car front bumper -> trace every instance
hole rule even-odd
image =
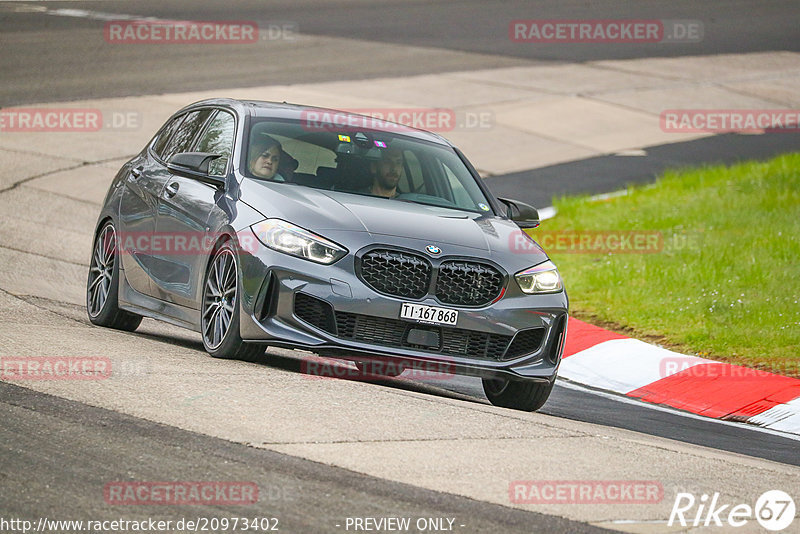
[[[447,369],[448,373],[493,378],[524,379],[553,382],[562,356],[567,324],[568,301],[565,292],[540,295],[528,295],[521,292],[512,277],[508,279],[503,297],[489,305],[481,307],[460,307],[441,303],[431,297],[420,300],[399,298],[378,293],[362,281],[355,273],[355,255],[349,254],[332,265],[322,265],[260,247],[257,251],[240,253],[242,289],[240,334],[244,340],[282,347],[311,351],[320,355],[355,361],[374,362],[376,358],[402,362],[408,367],[420,369]],[[402,302],[408,302],[459,310],[456,327],[422,325],[399,318]],[[409,343],[409,333],[420,330],[429,333],[425,345]],[[529,337],[540,338],[538,343],[516,343],[518,331],[529,331]],[[308,306],[297,306],[298,298],[304,303],[311,302],[326,313],[307,313]]]

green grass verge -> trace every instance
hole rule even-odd
[[[789,154],[767,161],[666,172],[654,185],[628,188],[628,194],[594,202],[589,196],[563,198],[554,203],[559,214],[529,233],[545,248],[562,273],[569,294],[572,314],[641,338],[658,341],[682,351],[798,377],[800,366],[800,154]],[[575,235],[615,246],[615,235],[626,235],[642,234],[645,246],[659,243],[648,252],[576,253],[564,244]]]

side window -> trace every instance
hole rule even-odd
[[[216,154],[223,156],[212,161],[209,168],[210,174],[220,176],[225,174],[232,150],[235,132],[235,124],[234,117],[229,113],[223,111],[219,111],[216,116],[212,119],[200,138],[195,150],[199,152],[204,152]]]
[[[272,136],[281,142],[283,150],[285,153],[298,161],[298,168],[293,172],[303,174],[315,174],[318,167],[336,167],[336,154],[332,151],[326,148],[310,143],[294,139],[286,138],[279,136]]]
[[[186,119],[181,123],[168,143],[164,151],[161,155],[162,160],[168,162],[171,157],[177,153],[189,151],[193,141],[199,131],[209,116],[212,110],[199,110],[187,114]]]
[[[153,150],[159,158],[164,159],[162,155],[168,142],[176,130],[180,125],[186,116],[184,114],[173,119],[168,125],[164,127],[153,145]]]

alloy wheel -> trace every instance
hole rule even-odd
[[[202,316],[202,329],[204,340],[208,348],[215,349],[222,343],[229,329],[234,313],[234,307],[236,300],[237,287],[235,258],[233,252],[224,247],[215,257],[206,277],[204,292]]]
[[[115,232],[112,224],[107,224],[97,237],[90,265],[90,277],[87,289],[87,301],[89,314],[94,318],[100,314],[106,303],[111,285],[117,249]]]

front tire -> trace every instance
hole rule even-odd
[[[90,321],[96,325],[127,331],[134,331],[142,321],[142,316],[120,309],[118,305],[118,293],[120,273],[119,268],[119,252],[115,228],[112,222],[108,221],[102,227],[95,237],[87,281],[86,302],[87,313]]]
[[[205,277],[201,310],[201,331],[204,348],[213,358],[236,359],[247,361],[256,361],[264,354],[265,346],[245,343],[240,336],[239,329],[240,322],[238,273],[236,253],[230,243],[226,242],[215,253],[210,263]]]
[[[492,404],[496,406],[525,411],[535,411],[541,408],[549,397],[554,385],[554,381],[549,383],[542,383],[531,381],[515,381],[493,378],[489,379],[483,378],[482,383],[485,394]]]

